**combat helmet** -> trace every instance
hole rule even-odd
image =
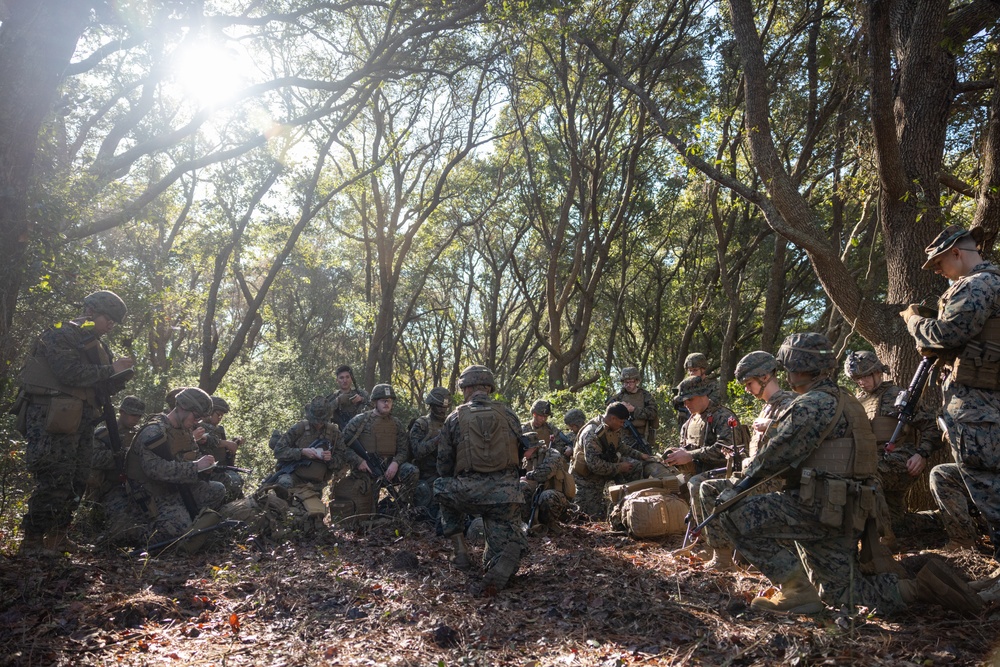
[[[213,407],[211,396],[203,390],[197,387],[185,387],[175,395],[175,403],[176,407],[193,413],[200,417],[204,417],[211,414]]]
[[[119,406],[119,411],[124,414],[139,416],[143,415],[145,411],[145,402],[137,396],[129,395],[123,398]]]
[[[103,314],[117,323],[121,323],[127,314],[127,308],[125,303],[118,295],[111,291],[107,290],[102,290],[87,295],[83,300],[83,305],[85,309],[89,309],[94,313],[99,315]]]
[[[316,396],[305,406],[304,411],[306,419],[311,423],[318,424],[328,422],[330,417],[330,409],[325,398],[321,396]]]
[[[227,401],[220,397],[212,395],[213,408],[213,412],[217,411],[225,414],[230,412],[230,407]]]
[[[738,382],[744,383],[751,378],[756,378],[773,375],[777,368],[777,362],[774,356],[767,352],[758,350],[745,355],[737,364],[735,371],[735,376]]]
[[[676,400],[681,402],[697,396],[706,396],[712,393],[716,387],[716,383],[712,380],[699,376],[691,376],[683,380],[676,388]]]
[[[546,416],[551,416],[552,412],[551,404],[548,400],[540,399],[535,401],[531,407],[531,413]]]
[[[450,392],[444,387],[435,387],[425,396],[424,401],[426,405],[446,408],[450,407],[452,399]]]
[[[854,381],[878,372],[884,373],[890,369],[883,363],[874,352],[866,350],[850,352],[845,359],[844,368],[844,373]]]
[[[482,385],[488,386],[492,388],[495,387],[495,382],[493,372],[485,366],[479,365],[472,365],[463,370],[460,375],[458,384],[459,388],[463,388],[471,386]]]
[[[395,399],[396,397],[395,393],[391,385],[382,383],[384,384],[378,384],[373,388],[370,399],[373,402],[380,399]]]
[[[837,365],[836,358],[830,342],[825,335],[815,333],[790,334],[784,341],[778,351],[776,358],[779,368],[789,372],[814,373],[835,369]]]
[[[586,415],[581,409],[575,408],[567,412],[564,417],[564,423],[568,425],[584,424],[586,421]]]
[[[621,370],[621,381],[630,380],[630,379],[641,380],[641,375],[637,367],[626,367]]]
[[[691,353],[685,358],[684,365],[685,370],[693,368],[700,368],[708,370],[708,360],[705,354],[701,353]]]

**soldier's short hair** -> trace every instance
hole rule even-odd
[[[616,401],[609,404],[606,408],[605,416],[614,416],[624,420],[629,419],[629,412],[627,407],[623,402]]]

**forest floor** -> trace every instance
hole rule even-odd
[[[641,543],[609,531],[606,524],[573,525],[560,538],[531,538],[531,551],[511,585],[494,596],[474,597],[466,590],[482,575],[457,571],[449,563],[450,543],[427,529],[390,522],[361,531],[331,530],[318,537],[263,548],[236,540],[235,547],[210,549],[190,558],[167,554],[152,560],[123,553],[96,553],[50,560],[32,560],[0,555],[0,665],[262,665],[288,667],[299,665],[824,665],[873,664],[903,666],[1000,664],[1000,611],[991,608],[970,622],[933,605],[887,621],[860,608],[853,615],[832,612],[820,617],[777,617],[753,612],[747,603],[769,584],[753,569],[724,574],[706,571],[700,558],[671,555],[680,538]],[[969,549],[947,559],[971,579],[985,577],[993,568],[993,560]],[[925,559],[943,554],[902,554],[906,568],[914,572]]]

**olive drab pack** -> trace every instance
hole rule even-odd
[[[457,409],[459,422],[460,438],[456,453],[456,474],[472,471],[482,473],[497,472],[518,467],[519,461],[516,436],[508,420],[503,404],[495,401],[485,401],[464,404]]]
[[[332,519],[346,519],[360,515],[372,514],[374,510],[373,485],[370,475],[362,475],[356,476],[350,475],[337,482],[333,489],[332,498],[328,504],[329,513]]]
[[[679,493],[680,485],[680,479],[676,476],[661,478],[650,478],[637,480],[618,485],[612,485],[608,487],[607,491],[612,503],[619,503],[624,497],[641,490],[651,489],[655,489],[667,494],[675,494]]]
[[[664,493],[661,489],[649,488],[630,493],[624,497],[612,512],[612,525],[624,528],[632,537],[643,539],[683,534],[686,528],[684,519],[688,512],[688,505],[676,495]]]

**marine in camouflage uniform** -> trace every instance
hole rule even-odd
[[[338,471],[347,467],[347,458],[340,431],[336,424],[330,421],[329,405],[323,397],[316,396],[304,408],[305,419],[299,421],[278,438],[273,449],[276,460],[276,470],[265,482],[264,487],[274,484],[290,491],[291,500],[296,507],[301,506],[309,517],[318,520],[325,515],[326,509],[322,501],[322,491]]]
[[[429,407],[429,413],[415,419],[409,427],[408,440],[411,465],[415,466],[419,474],[413,497],[413,506],[426,508],[431,518],[436,519],[439,507],[433,497],[433,483],[437,476],[437,449],[440,439],[439,435],[452,404],[451,394],[444,387],[435,387],[425,397],[424,401]]]
[[[649,455],[634,449],[622,440],[622,426],[630,413],[624,404],[616,402],[608,405],[605,414],[591,419],[582,429],[575,443],[572,464],[572,472],[577,490],[575,501],[581,511],[597,521],[607,518],[608,508],[604,492],[607,484],[628,482],[648,477],[665,477],[669,474],[666,468],[653,460]]]
[[[941,434],[932,415],[922,409],[917,409],[892,452],[885,452],[885,445],[890,440],[898,422],[899,408],[895,407],[896,398],[904,389],[883,378],[888,369],[872,351],[857,351],[849,354],[845,360],[844,373],[860,387],[855,395],[865,409],[876,437],[879,457],[877,475],[884,494],[885,506],[880,503],[879,523],[883,526],[887,538],[891,540],[896,533],[905,531],[906,493],[926,466],[926,461],[935,449],[941,447]]]
[[[967,539],[972,529],[961,488],[963,484],[989,526],[995,552],[1000,551],[1000,394],[997,390],[1000,384],[995,362],[989,363],[988,358],[1000,341],[1000,269],[983,259],[979,250],[983,237],[983,229],[966,230],[957,226],[949,226],[926,248],[927,260],[923,265],[954,282],[939,298],[937,317],[926,317],[919,307],[911,306],[901,313],[918,348],[945,361],[942,377],[943,410],[940,418],[955,461],[935,467],[931,474],[931,487],[942,513],[942,519],[952,539]],[[976,372],[981,364],[983,373]]]
[[[572,437],[571,441],[567,443],[565,447],[561,448],[566,459],[572,461],[573,449],[581,431],[587,420],[585,413],[577,407],[568,411],[564,416],[563,421],[570,433],[564,435]]]
[[[529,433],[525,434],[537,441],[538,445],[527,450],[524,455],[523,467],[526,471],[520,482],[525,504],[522,513],[522,518],[526,523],[531,522],[532,535],[547,532],[555,536],[562,532],[560,523],[576,493],[576,488],[564,456],[556,447],[550,446],[544,438]],[[532,521],[532,506],[537,491],[538,497]]]
[[[527,550],[527,539],[521,527],[522,494],[519,484],[519,463],[518,438],[520,423],[515,413],[507,406],[490,398],[495,385],[493,374],[487,367],[475,365],[462,370],[458,383],[466,401],[448,416],[441,431],[437,463],[438,478],[434,483],[434,493],[440,505],[443,535],[452,539],[454,549],[453,562],[458,567],[470,566],[464,533],[466,518],[470,515],[482,516],[485,540],[483,560],[486,573],[479,590],[504,588],[519,566],[520,559]]]
[[[198,421],[212,411],[211,397],[201,389],[189,387],[176,395],[175,407],[168,414],[159,414],[150,418],[133,440],[125,458],[126,487],[134,515],[143,516],[146,522],[135,537],[142,541],[159,542],[178,538],[188,531],[201,511],[218,509],[223,503],[225,488],[221,483],[204,480],[198,474],[216,464],[212,455],[201,455],[193,437],[193,430]],[[119,531],[122,524],[117,521]]]
[[[701,483],[697,499],[692,495],[692,506],[696,508],[693,513],[699,523],[714,510],[719,495],[742,477],[742,470],[749,466],[755,456],[767,446],[772,426],[778,415],[791,403],[795,396],[792,392],[781,389],[776,377],[777,365],[774,356],[764,351],[754,351],[742,358],[737,364],[735,371],[736,379],[744,385],[744,390],[765,403],[752,425],[750,441],[740,469],[734,471],[734,475],[723,479],[707,479]],[[713,557],[707,567],[719,570],[731,570],[733,565],[734,546],[723,531],[706,526],[703,533],[707,546],[713,550]],[[776,479],[758,488],[757,493],[780,491],[783,481]]]
[[[221,422],[225,415],[231,411],[228,402],[217,396],[212,396],[213,412],[199,423],[196,433],[197,442],[202,453],[212,455],[219,465],[235,466],[236,450],[243,442],[242,438],[229,439]],[[245,481],[238,471],[213,469],[204,474],[208,480],[221,482],[226,488],[226,503],[243,498]],[[201,429],[201,437],[198,439],[198,429]]]
[[[102,406],[107,397],[121,389],[120,383],[108,381],[115,374],[132,368],[134,361],[126,356],[117,360],[101,338],[126,316],[127,310],[123,301],[111,291],[98,291],[84,298],[82,317],[55,325],[38,338],[20,375],[21,387],[16,408],[19,426],[27,437],[26,464],[35,484],[21,523],[24,539],[19,550],[20,555],[48,555],[77,549],[67,536],[67,531],[87,486],[93,452],[94,428],[102,418]]]
[[[611,397],[606,401],[606,405],[617,402],[623,403],[629,411],[629,419],[639,436],[649,445],[644,447],[632,434],[630,430],[624,429],[621,435],[622,440],[631,448],[647,454],[652,454],[652,450],[656,445],[656,431],[659,425],[658,409],[654,398],[651,393],[640,386],[641,376],[638,369],[634,367],[625,367],[621,373],[622,391]]]
[[[333,420],[343,432],[351,419],[365,411],[370,407],[369,395],[356,385],[351,367],[347,365],[340,365],[334,373],[338,384],[338,389],[331,393],[326,398]]]
[[[106,424],[100,425],[95,432],[91,469],[85,499],[92,504],[90,515],[91,525],[96,528],[102,527],[105,519],[104,499],[113,490],[122,486],[121,474],[123,473],[124,457],[136,434],[145,411],[145,403],[137,396],[126,396],[119,405],[117,424],[121,445],[121,449],[116,456],[111,441],[111,437]]]
[[[814,584],[824,602],[832,607],[863,605],[884,614],[895,613],[916,602],[936,602],[958,611],[977,611],[983,603],[958,577],[932,561],[912,580],[901,580],[894,574],[862,575],[857,548],[862,526],[871,518],[874,488],[870,480],[875,471],[876,443],[863,408],[851,394],[840,389],[830,377],[837,364],[830,342],[821,334],[794,334],[785,339],[776,358],[788,373],[789,383],[799,396],[777,417],[768,445],[753,458],[742,481],[718,497],[722,503],[774,474],[785,478],[783,492],[747,496],[720,515],[719,523],[745,558],[783,589],[778,600],[759,598],[752,603],[756,608],[807,613],[819,611],[812,599]],[[783,540],[793,540],[799,557],[784,546]]]
[[[572,445],[573,439],[565,434],[553,424],[549,420],[552,415],[551,402],[541,399],[534,402],[531,409],[531,419],[521,424],[521,431],[524,435],[530,432],[535,433],[538,440],[559,449]]]

